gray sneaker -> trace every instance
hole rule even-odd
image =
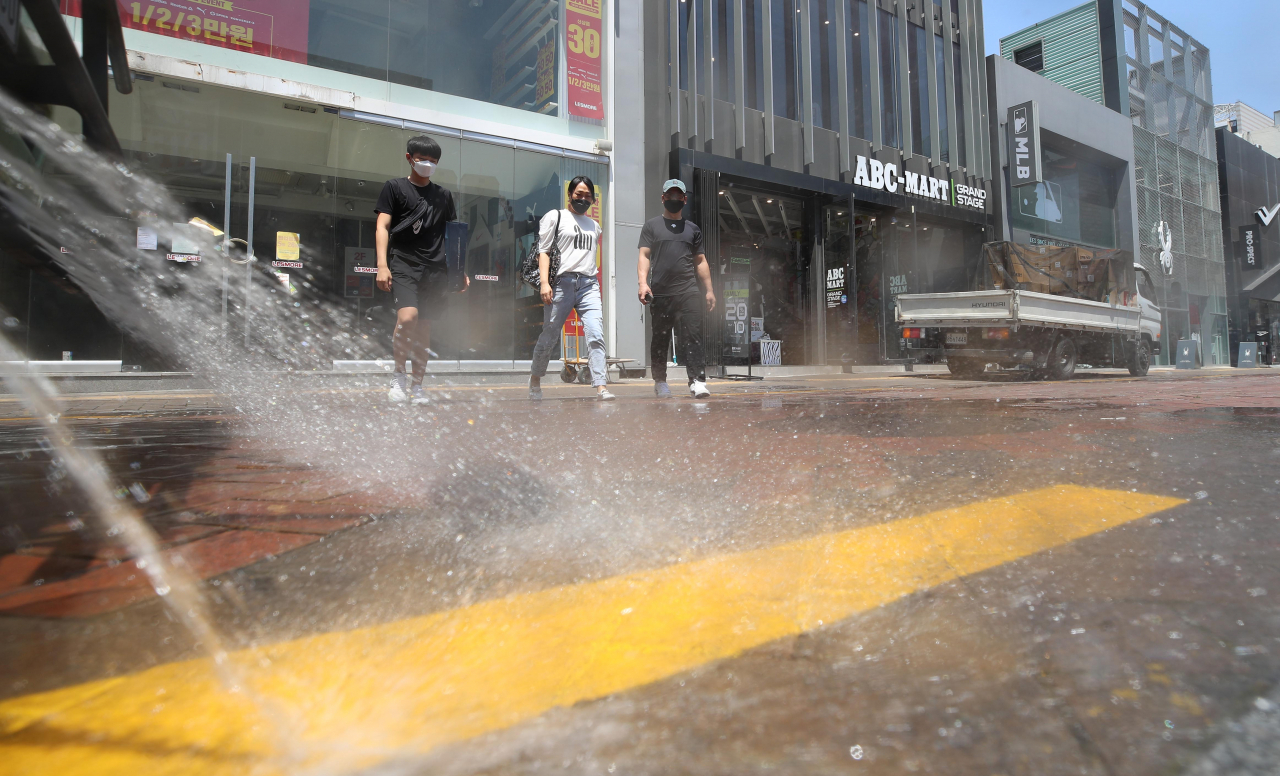
[[[393,379],[392,384],[388,392],[388,401],[393,404],[402,404],[409,401],[409,395],[406,389],[406,374],[398,372],[393,374]]]
[[[667,382],[663,381],[664,382],[655,382],[654,387],[654,391],[657,398],[664,399],[672,398],[672,394],[669,386]]]
[[[542,401],[543,395],[540,384],[535,386],[531,380],[529,387],[529,391],[528,396],[531,401]]]
[[[412,404],[418,406],[426,405],[430,403],[429,397],[421,384],[410,387],[409,396]]]
[[[597,399],[601,401],[612,401],[616,399],[616,396],[610,392],[606,387],[604,390],[597,393]]]

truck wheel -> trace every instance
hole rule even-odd
[[[1045,372],[1048,379],[1055,380],[1068,380],[1073,377],[1076,366],[1076,348],[1073,340],[1069,337],[1064,336],[1057,341],[1050,353]]]
[[[979,362],[972,358],[960,357],[948,357],[947,361],[948,369],[953,376],[963,379],[974,379],[981,375],[985,370],[985,364]]]
[[[1142,377],[1147,375],[1149,370],[1151,361],[1150,348],[1149,344],[1144,340],[1139,340],[1132,347],[1128,348],[1129,361],[1128,368],[1130,375]]]

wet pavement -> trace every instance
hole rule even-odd
[[[1087,372],[1071,382],[956,381],[945,375],[842,375],[712,384],[713,399],[657,401],[646,382],[620,383],[615,404],[595,403],[583,387],[547,384],[547,401],[531,406],[519,384],[439,385],[431,408],[386,408],[380,381],[283,379],[269,418],[248,423],[235,398],[192,386],[101,385],[65,395],[63,421],[101,454],[120,492],[154,527],[168,557],[202,577],[215,622],[231,645],[232,692],[146,580],[128,549],[100,531],[16,398],[0,397],[0,682],[0,770],[19,773],[794,773],[1081,774],[1254,773],[1277,744],[1280,666],[1280,509],[1280,373]]]

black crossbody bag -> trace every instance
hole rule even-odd
[[[535,239],[522,261],[521,274],[523,281],[535,289],[540,290],[541,282],[538,257],[540,252],[538,248],[540,241],[540,229],[535,235]],[[558,244],[558,235],[562,210],[557,210],[555,236],[550,247],[547,252],[549,257],[548,282],[553,285],[560,269],[560,250]]]
[[[465,276],[465,257],[467,245],[469,241],[469,227],[466,223],[454,221],[445,223],[445,254],[449,291],[459,291],[466,287]],[[418,200],[412,211],[389,231],[389,237],[394,238],[418,220],[424,217],[429,207],[427,199],[420,194],[415,186],[409,183],[409,190]]]

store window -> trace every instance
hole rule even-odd
[[[247,4],[208,0],[175,4],[165,0],[120,3],[125,27],[160,35],[361,76],[404,86],[474,99],[553,116],[560,115],[560,43],[567,35],[562,25],[560,0],[394,0],[372,3],[362,0],[311,0],[302,4],[276,0]],[[604,40],[597,30],[589,30],[577,43],[597,53]],[[79,0],[59,0],[64,14],[79,15]]]
[[[310,0],[307,63],[317,66],[386,80],[392,83],[471,98],[555,116],[559,107],[558,41],[566,35],[561,27],[559,3],[555,0],[491,0],[482,4],[442,0],[390,0],[384,5],[352,0]]]
[[[912,151],[915,155],[932,156],[932,143],[930,111],[928,96],[927,32],[923,28],[912,23],[908,25],[909,83],[911,103]]]
[[[947,89],[947,81],[945,76],[946,54],[945,41],[941,35],[935,35],[935,73],[936,93],[939,121],[938,131],[940,142],[940,153],[939,162],[950,162],[950,146]]]
[[[303,269],[287,269],[326,293],[342,298],[357,315],[361,333],[382,344],[389,355],[392,311],[389,296],[375,289],[370,275],[354,268],[374,265],[374,205],[385,180],[407,174],[404,152],[408,138],[425,133],[441,144],[442,155],[433,180],[453,193],[459,219],[469,225],[467,268],[472,280],[470,291],[448,297],[446,314],[433,331],[433,349],[444,359],[519,361],[530,358],[543,315],[534,293],[516,279],[519,258],[532,240],[538,217],[564,203],[564,184],[576,174],[590,175],[600,190],[601,208],[591,213],[603,222],[609,202],[607,166],[593,162],[461,139],[446,132],[402,128],[345,119],[327,109],[260,94],[159,78],[135,83],[134,94],[113,97],[113,122],[129,164],[165,184],[192,215],[221,226],[224,219],[226,156],[232,154],[230,235],[244,238],[248,229],[249,158],[255,159],[254,253],[262,263],[275,259],[281,235],[297,235]],[[228,323],[230,335],[241,336],[246,316],[232,305]],[[205,257],[187,271],[217,271],[219,258]],[[247,311],[251,336],[266,336],[252,327],[252,298]]]
[[[734,64],[735,58],[734,45],[735,37],[734,28],[735,24],[733,0],[714,0],[713,10],[714,34],[714,51],[713,56],[715,79],[715,94],[718,99],[730,102],[736,102],[736,76]]]
[[[881,84],[882,138],[884,145],[901,148],[901,129],[899,107],[899,51],[897,29],[897,16],[882,9],[878,9],[879,17],[878,24]]]
[[[774,0],[771,4],[772,16],[773,99],[775,116],[799,121],[800,89],[800,58],[799,35],[800,13],[799,0]]]
[[[966,128],[962,50],[960,45],[957,41],[953,46],[954,85],[955,89],[954,100],[955,104],[957,125],[956,130],[958,150],[956,155],[958,164],[962,167],[967,166],[967,135]]]
[[[1116,248],[1118,177],[1113,170],[1099,163],[1074,156],[1046,146],[1043,153],[1045,183],[1010,189],[1015,206],[1010,208],[1010,223],[1013,228],[1026,230],[1035,234],[1101,248]]]
[[[849,89],[849,126],[852,135],[868,140],[872,139],[871,108],[872,85],[870,81],[871,68],[870,55],[871,41],[867,38],[870,27],[867,0],[851,0],[846,9],[846,18],[848,22],[848,31],[846,44],[849,54]]]
[[[838,113],[839,102],[839,74],[843,64],[840,60],[838,42],[840,31],[836,23],[836,3],[842,0],[810,0],[810,24],[813,119],[814,126],[839,131]]]
[[[765,79],[764,52],[765,41],[764,36],[765,20],[763,14],[765,0],[744,0],[744,50],[745,82],[744,87],[746,108],[763,111],[764,107],[764,83]]]

